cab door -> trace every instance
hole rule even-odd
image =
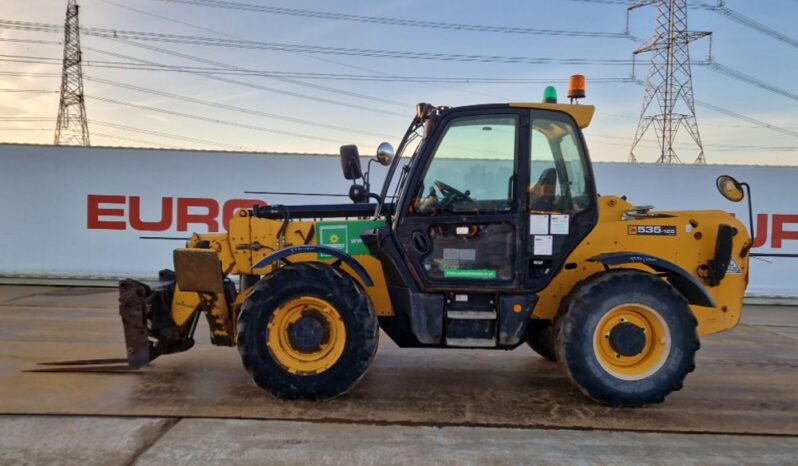
[[[406,261],[421,289],[427,291],[454,289],[502,290],[520,287],[526,266],[525,241],[520,241],[526,234],[525,188],[528,182],[529,112],[505,107],[453,112],[442,117],[425,141],[425,146],[414,163],[408,181],[408,188],[400,204],[394,231]]]
[[[529,216],[525,255],[526,269],[526,282],[524,288],[528,291],[537,291],[545,287],[562,268],[566,259],[577,245],[581,243],[595,225],[598,216],[597,199],[592,171],[582,133],[571,117],[561,112],[538,110],[532,110],[531,115],[531,126],[525,137],[530,141],[529,182],[526,205]]]

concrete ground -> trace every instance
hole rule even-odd
[[[235,349],[212,347],[204,338],[188,353],[163,357],[146,369],[134,372],[42,373],[26,372],[52,360],[122,357],[124,348],[114,289],[0,286],[0,464],[186,464],[190,463],[297,464],[503,464],[507,463],[580,464],[798,464],[798,308],[749,306],[738,329],[703,339],[696,372],[689,376],[683,390],[670,396],[664,404],[638,409],[615,409],[593,404],[572,387],[558,369],[524,347],[511,351],[400,350],[383,335],[378,356],[364,380],[348,395],[325,403],[276,401],[254,386],[242,369]]]

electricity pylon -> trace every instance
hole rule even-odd
[[[59,106],[54,141],[54,145],[75,145],[90,146],[89,134],[85,106],[82,69],[82,54],[80,44],[79,13],[79,7],[76,0],[68,0],[64,30],[64,49],[62,71],[62,79]]]
[[[698,147],[697,163],[702,164],[706,163],[695,112],[689,45],[693,41],[710,36],[710,56],[711,54],[711,32],[693,32],[688,30],[687,19],[687,0],[642,0],[628,7],[628,12],[637,8],[657,4],[657,11],[654,35],[642,46],[634,51],[634,57],[642,53],[651,52],[650,64],[638,127],[630,152],[630,162],[638,162],[634,151],[649,128],[653,126],[661,149],[657,163],[681,163],[673,147],[678,130],[683,126]],[[659,109],[650,109],[655,99]]]

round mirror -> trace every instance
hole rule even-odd
[[[384,166],[390,165],[391,162],[395,156],[395,152],[393,147],[390,143],[384,142],[378,146],[376,158],[379,163]]]
[[[727,175],[723,175],[717,178],[716,183],[719,192],[727,199],[733,202],[739,202],[743,200],[744,196],[744,192],[739,182],[733,177]]]

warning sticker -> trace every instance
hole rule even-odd
[[[738,265],[735,261],[734,259],[731,259],[726,272],[728,274],[734,274],[738,275],[742,273],[742,272]]]

